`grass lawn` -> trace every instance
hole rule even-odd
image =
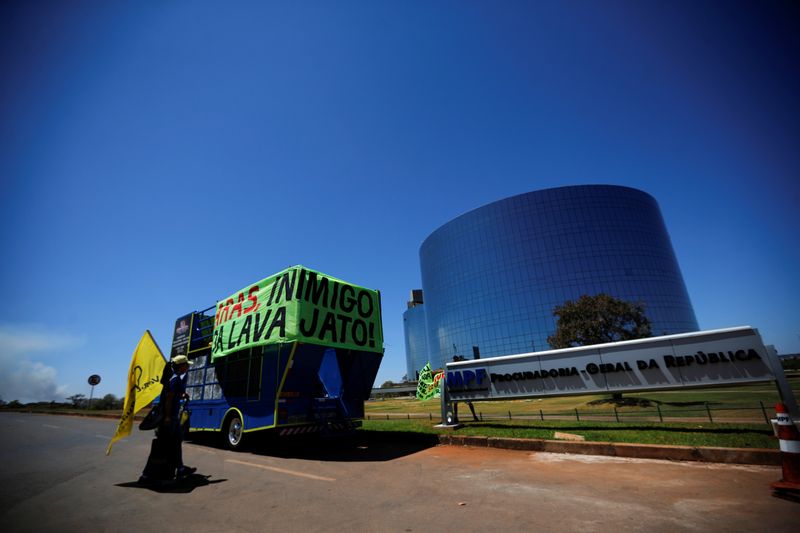
[[[713,422],[729,421],[767,424],[766,418],[774,418],[774,408],[779,399],[777,388],[769,383],[722,388],[694,389],[667,391],[657,391],[623,394],[623,402],[612,402],[611,394],[549,397],[522,400],[474,402],[475,411],[482,414],[484,419],[501,417],[507,419],[528,418],[548,419],[569,417],[575,419],[577,409],[579,418],[603,417],[610,421],[615,420],[640,422],[674,418],[709,422],[709,410]],[[409,415],[440,419],[440,401],[436,399],[421,401],[407,397],[372,400],[366,403],[366,413],[371,419]],[[796,397],[800,396],[800,377],[793,377],[789,380]],[[461,421],[469,412],[465,405],[460,404]]]
[[[765,418],[774,418],[774,406],[779,400],[777,389],[770,383],[731,387],[648,392],[624,394],[621,402],[612,400],[610,395],[567,396],[508,401],[474,402],[474,408],[483,420],[475,423],[466,404],[459,403],[459,417],[464,426],[454,434],[522,438],[553,439],[556,431],[584,436],[587,441],[746,448],[777,448],[779,444]],[[441,420],[439,400],[418,401],[412,397],[367,401],[364,430],[377,431],[435,433],[453,431],[433,428]],[[800,396],[800,377],[789,378],[796,397]]]
[[[573,422],[568,421],[528,422],[501,421],[493,422],[470,422],[457,430],[435,428],[430,421],[421,419],[396,420],[364,420],[362,431],[388,432],[447,433],[462,435],[517,438],[554,439],[555,431],[583,436],[586,441],[670,445],[745,448],[778,448],[778,442],[773,436],[772,430],[765,425],[739,424],[698,424],[676,423],[663,424],[645,423]]]

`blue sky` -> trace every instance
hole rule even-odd
[[[660,204],[702,329],[752,324],[782,353],[800,352],[800,149],[799,11],[788,2],[516,1],[366,1],[360,2],[91,2],[5,1],[0,6],[0,239],[3,251],[0,320],[0,397],[7,401],[59,400],[74,393],[89,394],[88,375],[100,374],[103,380],[93,393],[122,395],[131,353],[146,328],[164,349],[170,344],[174,319],[292,264],[301,264],[382,292],[386,353],[377,381],[399,380],[405,372],[402,314],[410,289],[420,287],[418,247],[435,228],[464,212],[511,195],[554,186],[600,182],[631,186],[652,194]]]

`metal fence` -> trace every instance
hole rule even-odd
[[[479,421],[502,420],[533,420],[537,421],[556,420],[629,422],[691,422],[732,423],[764,423],[771,425],[770,416],[764,403],[759,400],[758,405],[751,404],[740,406],[713,406],[708,402],[697,406],[664,409],[657,403],[653,409],[621,410],[615,407],[612,411],[606,410],[587,410],[581,411],[577,408],[570,411],[548,412],[541,410],[530,412],[514,412],[509,410],[504,413],[495,412],[488,414],[475,410]],[[366,420],[383,420],[418,419],[439,420],[442,416],[438,413],[369,413],[364,416]],[[463,422],[473,421],[472,413],[466,409],[460,409],[459,419]]]

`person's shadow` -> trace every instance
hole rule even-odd
[[[148,489],[155,492],[164,493],[191,493],[195,488],[223,482],[227,481],[227,479],[210,480],[211,475],[192,474],[187,477],[171,481],[155,482],[144,484],[137,482],[130,482],[117,484],[118,487]]]

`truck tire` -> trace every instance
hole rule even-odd
[[[241,417],[238,413],[232,413],[226,420],[223,431],[224,443],[225,447],[231,450],[237,450],[241,449],[244,435],[243,430],[243,423]]]

